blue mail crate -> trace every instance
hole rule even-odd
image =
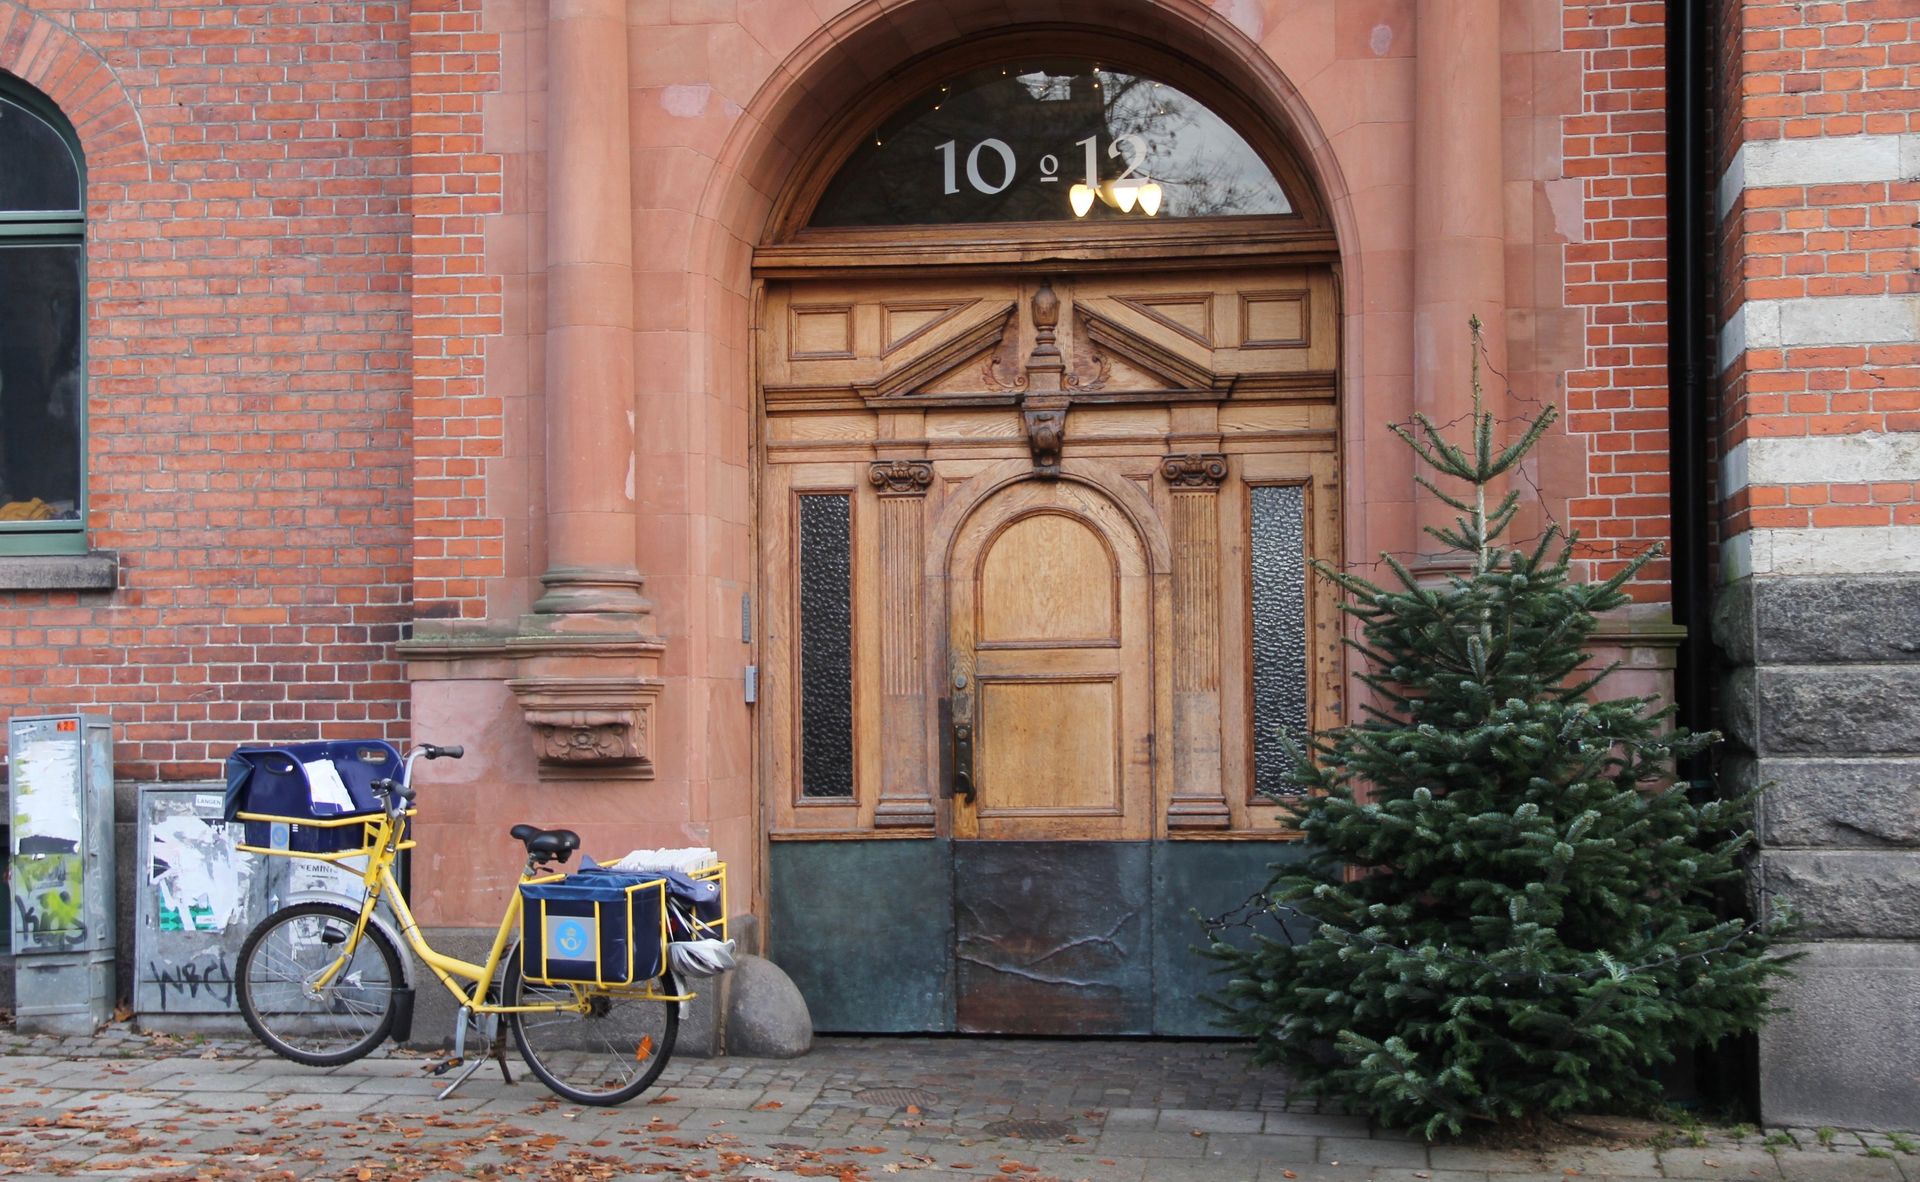
[[[520,888],[523,906],[521,950],[523,973],[529,980],[606,985],[634,985],[659,976],[665,963],[666,884],[662,880],[600,875],[573,875],[560,882],[524,885]]]
[[[384,808],[370,788],[374,780],[401,776],[405,761],[389,743],[377,740],[307,742],[267,748],[238,748],[227,761],[227,819],[239,812],[273,815],[286,821],[244,820],[244,845],[304,853],[333,853],[361,848],[366,842],[366,826],[355,824],[321,827],[298,823],[303,820],[333,820],[364,815],[375,820]],[[314,805],[303,763],[331,759],[356,808],[350,810]]]

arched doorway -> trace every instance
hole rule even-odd
[[[797,178],[757,253],[759,774],[769,844],[771,951],[806,993],[820,1029],[1112,1034],[1207,1032],[1190,910],[1235,901],[1293,849],[1279,813],[1254,788],[1286,780],[1284,737],[1337,719],[1340,661],[1332,600],[1304,576],[1309,557],[1337,558],[1339,293],[1332,236],[1292,155],[1235,96],[1192,64],[1142,45],[1061,35],[991,39],[903,71],[842,120],[813,173]]]

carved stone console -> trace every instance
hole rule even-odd
[[[655,710],[664,684],[658,673],[665,645],[647,630],[650,606],[639,594],[638,579],[629,579],[634,611],[586,613],[535,613],[522,617],[513,631],[421,631],[399,646],[413,681],[491,681],[510,690],[520,709],[541,781],[600,781],[650,779],[655,775]]]
[[[654,775],[652,714],[662,684],[657,679],[611,678],[528,677],[511,679],[506,683],[521,705],[531,736],[542,779],[648,779]]]

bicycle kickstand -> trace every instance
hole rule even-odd
[[[436,1097],[443,1101],[491,1059],[498,1063],[504,1080],[509,1085],[514,1083],[505,1056],[504,1042],[499,1038],[499,1014],[487,1014],[481,1020],[484,1027],[482,1034],[491,1047],[488,1053],[469,1062],[464,1057],[466,1036],[474,1018],[469,1008],[463,1006],[457,1019],[454,1049],[450,1057],[432,1068],[432,1073],[438,1075],[458,1068],[465,1067]]]
[[[445,1100],[486,1062],[485,1057],[468,1062],[464,1055],[466,1038],[472,1015],[470,1007],[462,1006],[456,1018],[454,1045],[450,1057],[429,1069],[431,1074],[440,1075],[461,1067],[465,1067],[435,1098]]]

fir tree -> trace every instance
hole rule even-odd
[[[1548,407],[1510,447],[1495,446],[1493,416],[1481,411],[1477,321],[1471,442],[1456,447],[1423,415],[1397,433],[1433,473],[1466,485],[1457,497],[1423,474],[1419,482],[1461,514],[1450,529],[1428,530],[1460,560],[1458,572],[1426,581],[1385,555],[1389,587],[1317,564],[1317,573],[1338,583],[1362,635],[1352,642],[1375,700],[1356,723],[1319,737],[1298,761],[1299,796],[1286,798],[1314,853],[1306,869],[1276,876],[1255,905],[1290,930],[1241,948],[1217,939],[1210,954],[1225,964],[1224,1025],[1256,1040],[1256,1057],[1288,1066],[1310,1092],[1342,1098],[1385,1123],[1435,1136],[1479,1122],[1529,1122],[1558,1113],[1641,1106],[1659,1099],[1655,1070],[1679,1049],[1756,1027],[1769,1011],[1769,976],[1784,970],[1767,952],[1774,924],[1715,918],[1714,898],[1740,875],[1751,799],[1696,802],[1674,779],[1676,760],[1700,751],[1715,738],[1674,729],[1656,698],[1594,699],[1605,674],[1581,676],[1597,614],[1627,603],[1624,585],[1654,555],[1649,551],[1604,582],[1577,583],[1569,577],[1575,539],[1550,528],[1537,544],[1515,548],[1501,543],[1518,510],[1513,492],[1489,508],[1489,486],[1519,463],[1554,419]]]

